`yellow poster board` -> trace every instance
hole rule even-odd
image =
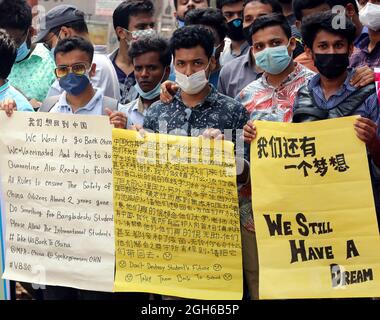
[[[380,297],[380,243],[368,162],[365,145],[355,136],[354,125],[355,117],[349,117],[332,120],[301,124],[292,124],[265,122],[256,122],[258,136],[251,147],[252,200],[259,255],[259,290],[261,299],[335,298],[342,297]]]
[[[115,292],[146,292],[186,298],[203,299],[242,299],[242,265],[240,229],[236,180],[236,169],[232,142],[213,142],[199,138],[194,138],[149,134],[142,138],[138,132],[114,129],[113,134],[113,156],[116,262]]]

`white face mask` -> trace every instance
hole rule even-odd
[[[176,80],[177,83],[181,89],[183,91],[188,94],[193,95],[197,94],[205,88],[209,81],[206,75],[206,71],[210,64],[210,62],[207,67],[205,69],[195,73],[190,76],[189,77],[175,70]]]
[[[359,17],[362,24],[370,29],[374,31],[376,31],[380,30],[380,5],[368,2],[359,12]]]

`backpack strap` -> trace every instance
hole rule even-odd
[[[110,97],[104,96],[103,99],[102,115],[107,115],[106,111],[104,110],[107,108],[114,112],[117,111],[118,111],[119,101],[115,99]]]
[[[53,107],[58,103],[60,96],[53,96],[46,98],[43,102],[41,106],[38,111],[39,112],[50,112]]]

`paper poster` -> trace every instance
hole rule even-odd
[[[259,291],[261,299],[336,298],[361,297],[380,297],[380,242],[365,144],[356,137],[353,125],[356,117],[349,117],[325,121],[299,124],[256,122],[258,136],[251,147],[252,199],[259,254]]]
[[[212,142],[198,138],[194,138],[149,134],[144,138],[134,131],[113,130],[113,151],[116,257],[116,270],[115,291],[136,292],[147,292],[185,298],[222,300],[227,299],[242,299],[242,265],[240,231],[235,164],[233,146],[231,142]]]
[[[11,118],[7,118],[4,113],[0,113],[0,167],[6,217],[6,260],[5,279],[44,285],[57,285],[97,291],[112,291],[114,275],[114,241],[112,163],[112,129],[107,117],[83,116],[37,113],[16,113]]]

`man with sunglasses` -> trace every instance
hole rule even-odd
[[[56,64],[55,74],[60,86],[64,91],[61,95],[50,97],[44,101],[40,109],[41,112],[65,113],[87,115],[109,115],[111,124],[118,128],[125,128],[127,120],[125,114],[121,112],[117,112],[119,105],[118,101],[112,98],[104,96],[103,91],[93,87],[90,78],[94,76],[96,71],[96,66],[93,62],[94,53],[94,49],[91,43],[86,39],[79,37],[74,37],[62,40],[58,43],[54,53]]]
[[[74,6],[70,5],[59,5],[50,10],[43,19],[44,25],[41,29],[36,38],[35,43],[43,43],[50,52],[51,55],[54,59],[54,52],[58,42],[60,40],[75,36],[79,36],[88,40],[89,42],[89,34],[85,18],[85,14]],[[93,86],[103,91],[103,95],[119,100],[120,96],[118,78],[111,62],[106,55],[96,51],[95,48],[94,57],[95,72],[91,79]],[[55,81],[48,92],[48,97],[59,95],[63,92],[63,88],[61,88],[58,81]]]
[[[8,79],[11,85],[19,90],[29,101],[36,110],[40,106],[40,102],[45,99],[50,87],[55,79],[53,71],[55,67],[53,59],[50,57],[49,52],[43,45],[39,44],[38,45],[32,44],[32,38],[35,32],[32,26],[32,12],[31,7],[27,4],[25,0],[4,0],[0,2],[0,28],[5,29],[7,33],[11,36],[17,47],[17,55],[16,60]]]

